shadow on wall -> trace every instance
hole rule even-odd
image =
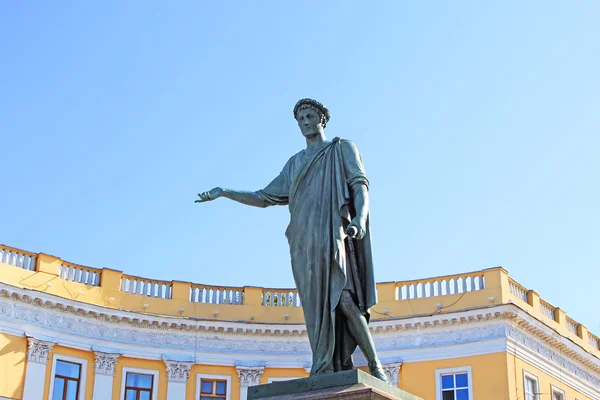
[[[0,333],[0,400],[5,399],[15,400],[22,398],[24,382],[26,353],[26,338],[9,337]]]

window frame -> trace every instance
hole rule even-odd
[[[561,395],[562,396],[561,400],[566,400],[566,394],[565,390],[561,389],[558,387],[552,384],[551,385],[551,400],[555,400],[553,398],[555,393],[557,393]]]
[[[467,373],[468,385],[468,390],[469,400],[473,400],[472,366],[461,366],[463,367],[458,367],[439,369],[435,369],[436,379],[436,400],[442,400],[442,375],[453,375],[463,373]]]
[[[540,400],[540,387],[539,378],[535,375],[525,370],[523,370],[523,397],[525,400],[527,395],[526,390],[526,382],[528,378],[534,382],[535,382],[535,388],[536,392],[534,394],[534,400]]]
[[[151,397],[152,400],[158,400],[159,370],[154,370],[137,368],[129,367],[124,366],[121,370],[121,383],[119,399],[124,400],[126,393],[126,378],[128,372],[132,373],[149,375],[153,375],[153,379]]]
[[[196,375],[196,387],[194,400],[199,400],[202,394],[201,391],[201,379],[211,380],[215,380],[226,381],[226,400],[231,400],[231,376],[227,375],[218,375],[198,373]]]
[[[85,359],[68,356],[58,353],[54,353],[52,359],[52,366],[50,378],[50,382],[48,396],[48,400],[52,400],[53,391],[56,372],[56,367],[57,361],[63,361],[71,363],[75,363],[80,365],[80,369],[79,388],[77,392],[77,399],[81,400],[85,399],[85,391],[87,368],[87,360]]]

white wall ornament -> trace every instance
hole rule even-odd
[[[507,336],[511,339],[523,345],[544,358],[559,366],[563,369],[570,372],[596,386],[600,388],[600,378],[580,367],[563,355],[555,351],[538,340],[533,338],[528,334],[517,328],[513,327],[508,327]]]
[[[382,365],[382,366],[387,377],[389,381],[394,387],[398,387],[399,376],[402,364],[403,363],[399,362],[397,363],[386,364]]]
[[[186,383],[190,373],[193,363],[189,362],[185,362],[164,360],[166,367],[167,374],[169,382],[179,382]]]
[[[120,355],[118,354],[110,354],[98,352],[94,352],[95,359],[95,363],[94,367],[95,369],[95,373],[101,375],[114,376],[115,365]]]
[[[268,324],[260,329],[232,322],[218,321],[206,321],[200,324],[191,324],[166,316],[149,316],[122,310],[107,310],[91,305],[42,293],[34,293],[0,283],[0,332],[21,336],[27,328],[28,336],[49,337],[60,345],[89,350],[91,345],[120,349],[121,354],[133,357],[160,359],[167,348],[187,355],[204,353],[203,356],[220,365],[231,365],[238,360],[266,359],[270,366],[301,368],[310,360],[310,347],[306,335],[291,334],[304,328],[297,326],[291,328]],[[501,342],[496,339],[506,339],[531,349],[536,354],[589,383],[600,387],[600,365],[597,357],[569,341],[552,341],[551,328],[520,312],[516,305],[495,305],[492,310],[471,310],[458,314],[415,317],[406,320],[372,321],[373,337],[378,350],[394,358],[403,351],[449,349],[463,348],[462,344]],[[34,341],[28,352],[33,363],[45,363],[54,343],[47,343],[38,349]],[[241,383],[250,385],[258,372],[238,372]],[[107,365],[105,373],[112,373]]]
[[[28,337],[28,361],[43,364],[47,364],[49,352],[53,349],[54,343],[45,341],[42,341],[32,337]]]
[[[393,332],[392,334],[374,335],[374,339],[376,347],[380,352],[402,349],[425,348],[437,346],[448,346],[465,343],[473,343],[505,337],[506,333],[505,323],[494,323],[488,321],[484,322],[470,322],[466,323],[459,328],[455,328],[448,326],[434,327],[426,329],[412,330],[401,332]]]
[[[249,367],[237,366],[236,368],[240,383],[241,387],[246,387],[255,386],[260,384],[260,378],[264,371],[264,367]]]

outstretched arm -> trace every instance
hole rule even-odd
[[[194,202],[201,203],[214,200],[220,197],[224,197],[243,204],[256,207],[264,208],[271,205],[263,199],[257,192],[235,190],[216,187],[209,191],[197,194],[200,198]]]

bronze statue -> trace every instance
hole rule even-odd
[[[372,375],[387,382],[386,376],[377,357],[374,344],[368,328],[369,308],[376,304],[376,291],[370,242],[368,182],[357,147],[350,141],[336,138],[331,141],[326,140],[324,130],[331,114],[324,105],[312,99],[301,99],[294,108],[294,116],[307,143],[306,148],[290,158],[278,176],[263,189],[254,192],[217,188],[199,194],[199,203],[223,197],[251,206],[264,207],[289,204],[290,222],[285,234],[289,242],[293,275],[302,304],[309,339],[313,355],[311,375],[353,369],[352,354],[358,345],[365,356]]]

